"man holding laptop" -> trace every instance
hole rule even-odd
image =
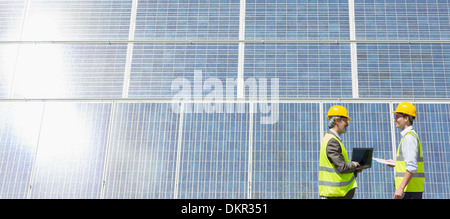
[[[350,199],[354,197],[355,188],[357,188],[356,177],[356,173],[362,171],[362,169],[358,170],[356,169],[361,165],[357,162],[354,162],[349,160],[347,152],[341,141],[340,136],[341,134],[346,133],[346,129],[351,118],[348,117],[347,109],[343,106],[335,105],[329,109],[327,117],[329,120],[329,125],[328,123],[329,130],[322,140],[320,151],[319,170],[319,193],[322,199]]]

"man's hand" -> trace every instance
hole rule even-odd
[[[357,168],[358,167],[361,165],[357,162],[355,161],[351,161],[355,164],[356,164]],[[361,173],[363,171],[361,168],[360,170],[356,170],[357,173]]]
[[[395,193],[393,199],[401,199],[403,195],[404,191],[404,188],[400,187],[395,191]]]

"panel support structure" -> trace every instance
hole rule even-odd
[[[111,104],[110,118],[109,123],[108,131],[107,144],[106,148],[105,159],[103,168],[104,168],[103,172],[101,189],[100,198],[100,199],[104,199],[104,198],[106,187],[108,168],[108,164],[110,147],[112,138],[113,126],[114,126],[115,110],[115,103],[114,100]]]
[[[394,122],[394,113],[390,113],[390,123],[391,133],[392,151],[392,159],[395,160],[396,158],[396,138],[395,127],[396,129]],[[389,112],[394,112],[393,102],[390,102],[389,105]],[[393,171],[394,178],[395,180],[395,169],[393,168],[392,167]]]
[[[319,126],[320,130],[319,134],[320,132],[320,137],[319,142],[322,142],[322,139],[326,132],[324,126],[323,121],[322,119],[318,120],[320,121]],[[319,118],[322,118],[323,114],[324,116],[323,106],[323,102],[319,102]]]
[[[254,106],[255,102],[250,102],[249,105],[249,140],[248,162],[248,190],[247,199],[251,199],[252,197],[252,174],[253,166],[252,168],[253,158],[253,130],[254,112],[253,114]]]
[[[28,185],[29,185],[27,195],[27,199],[31,199],[33,184],[35,169],[36,162],[39,148],[40,139],[42,128],[43,123],[44,119],[45,111],[46,104],[44,103],[43,105],[39,130],[38,138],[36,143],[36,147],[34,157],[31,170],[31,173]]]
[[[351,58],[351,66],[352,88],[352,97],[355,98],[359,98],[358,74],[357,57],[357,46],[356,42],[351,42],[350,44]],[[355,41],[356,39],[355,24],[354,1],[355,0],[349,0],[348,4],[349,8],[349,25],[350,39],[351,41]]]
[[[138,0],[133,0],[132,3],[131,15],[129,29],[129,35],[128,40],[131,42],[128,42],[126,60],[124,75],[124,78],[122,95],[123,99],[128,97],[130,81],[131,74],[132,60],[133,54],[134,44],[132,41],[134,40],[136,23],[137,12],[138,4]]]
[[[245,42],[243,42],[245,39],[245,27],[246,5],[246,0],[241,0],[240,3],[240,13],[239,34],[239,40],[238,61],[238,65],[237,86],[237,98],[244,98],[244,76],[245,46]]]
[[[181,161],[182,137],[183,139],[183,130],[184,110],[185,104],[186,103],[182,102],[180,107],[179,118],[178,137],[176,159],[175,181],[174,184],[174,195],[173,197],[174,199],[178,199],[178,193],[179,177]]]

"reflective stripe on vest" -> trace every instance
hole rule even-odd
[[[406,169],[406,163],[405,163],[401,148],[404,140],[407,135],[411,135],[417,139],[418,146],[417,165],[418,166],[417,170],[404,190],[406,192],[424,192],[424,184],[425,178],[423,158],[423,154],[420,140],[417,134],[413,129],[404,135],[400,143],[398,148],[396,161],[395,172],[395,187],[397,190],[402,182],[405,175]]]
[[[344,196],[352,189],[357,187],[356,179],[353,173],[340,174],[334,166],[329,160],[326,154],[326,148],[329,141],[334,138],[339,142],[345,162],[349,162],[348,156],[346,150],[341,142],[338,138],[333,135],[327,133],[322,141],[320,152],[319,171],[319,192],[320,196],[331,197],[340,197]]]

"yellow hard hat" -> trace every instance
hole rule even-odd
[[[403,102],[399,104],[396,109],[393,113],[400,113],[410,115],[416,117],[416,109],[414,105],[408,102]]]
[[[347,121],[351,121],[351,119],[352,118],[348,117],[348,112],[346,108],[342,106],[338,105],[335,105],[331,107],[328,112],[327,118],[330,118],[332,116],[340,116],[345,117],[349,120]]]

